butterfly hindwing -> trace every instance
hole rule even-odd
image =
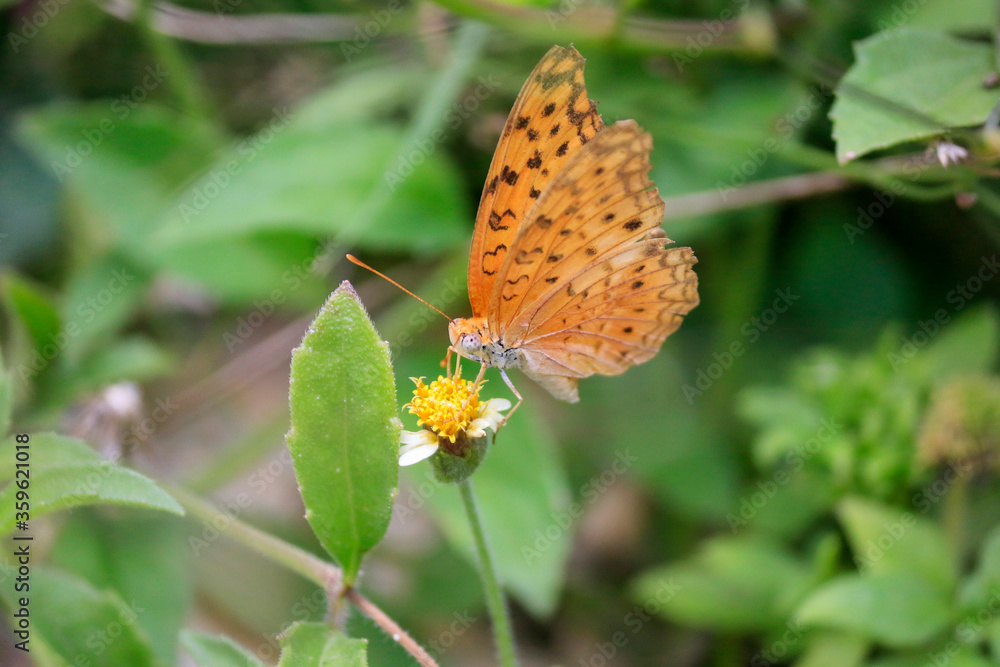
[[[532,72],[519,94],[502,133],[488,173],[477,216],[470,254],[468,277],[469,294],[474,317],[485,317],[494,285],[507,253],[531,208],[574,154],[604,127],[595,104],[588,98],[583,75],[584,60],[575,49],[554,46],[543,58]]]
[[[538,311],[538,316],[527,331],[521,347],[530,364],[533,355],[542,355],[546,358],[539,370],[551,363],[558,363],[558,373],[581,377],[595,373],[610,375],[617,374],[654,356],[667,336],[679,327],[685,315],[698,303],[697,278],[692,269],[696,259],[689,248],[664,248],[664,238],[653,238],[630,244],[627,249],[593,266],[574,280],[579,289],[564,298],[548,299]]]

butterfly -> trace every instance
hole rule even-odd
[[[631,119],[605,126],[584,86],[584,58],[572,47],[554,46],[535,67],[521,90],[508,117],[491,164],[477,214],[468,267],[468,288],[473,317],[453,319],[449,324],[450,350],[482,364],[479,379],[487,367],[496,367],[520,403],[521,397],[504,371],[517,367],[561,401],[578,402],[578,379],[595,374],[616,375],[655,356],[666,337],[678,328],[684,316],[698,304],[696,259],[690,247],[665,247],[670,241],[660,227],[665,205],[649,178],[652,138]]]

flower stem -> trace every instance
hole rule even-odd
[[[516,667],[517,663],[512,632],[505,602],[495,571],[480,520],[470,480],[466,479],[458,484],[472,531],[481,565],[480,570],[489,614],[491,618],[495,640],[500,659],[500,664],[504,667]]]
[[[390,637],[401,645],[423,667],[437,667],[436,661],[389,616],[354,588],[343,588],[342,569],[295,546],[251,526],[222,512],[214,506],[183,488],[173,486],[167,487],[172,496],[182,505],[191,517],[211,526],[224,526],[222,530],[227,537],[252,549],[322,587],[330,601],[328,620],[334,628],[342,625],[344,613],[340,601],[344,597],[373,621]]]

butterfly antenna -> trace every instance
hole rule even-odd
[[[451,322],[451,318],[440,310],[387,276],[366,264],[352,255],[348,253],[346,256],[349,261],[360,267],[368,270],[384,279],[415,299],[419,301],[444,317]]]

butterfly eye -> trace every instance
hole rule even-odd
[[[469,333],[462,336],[461,344],[464,350],[469,353],[478,352],[482,346],[482,341],[480,335],[473,333]]]

